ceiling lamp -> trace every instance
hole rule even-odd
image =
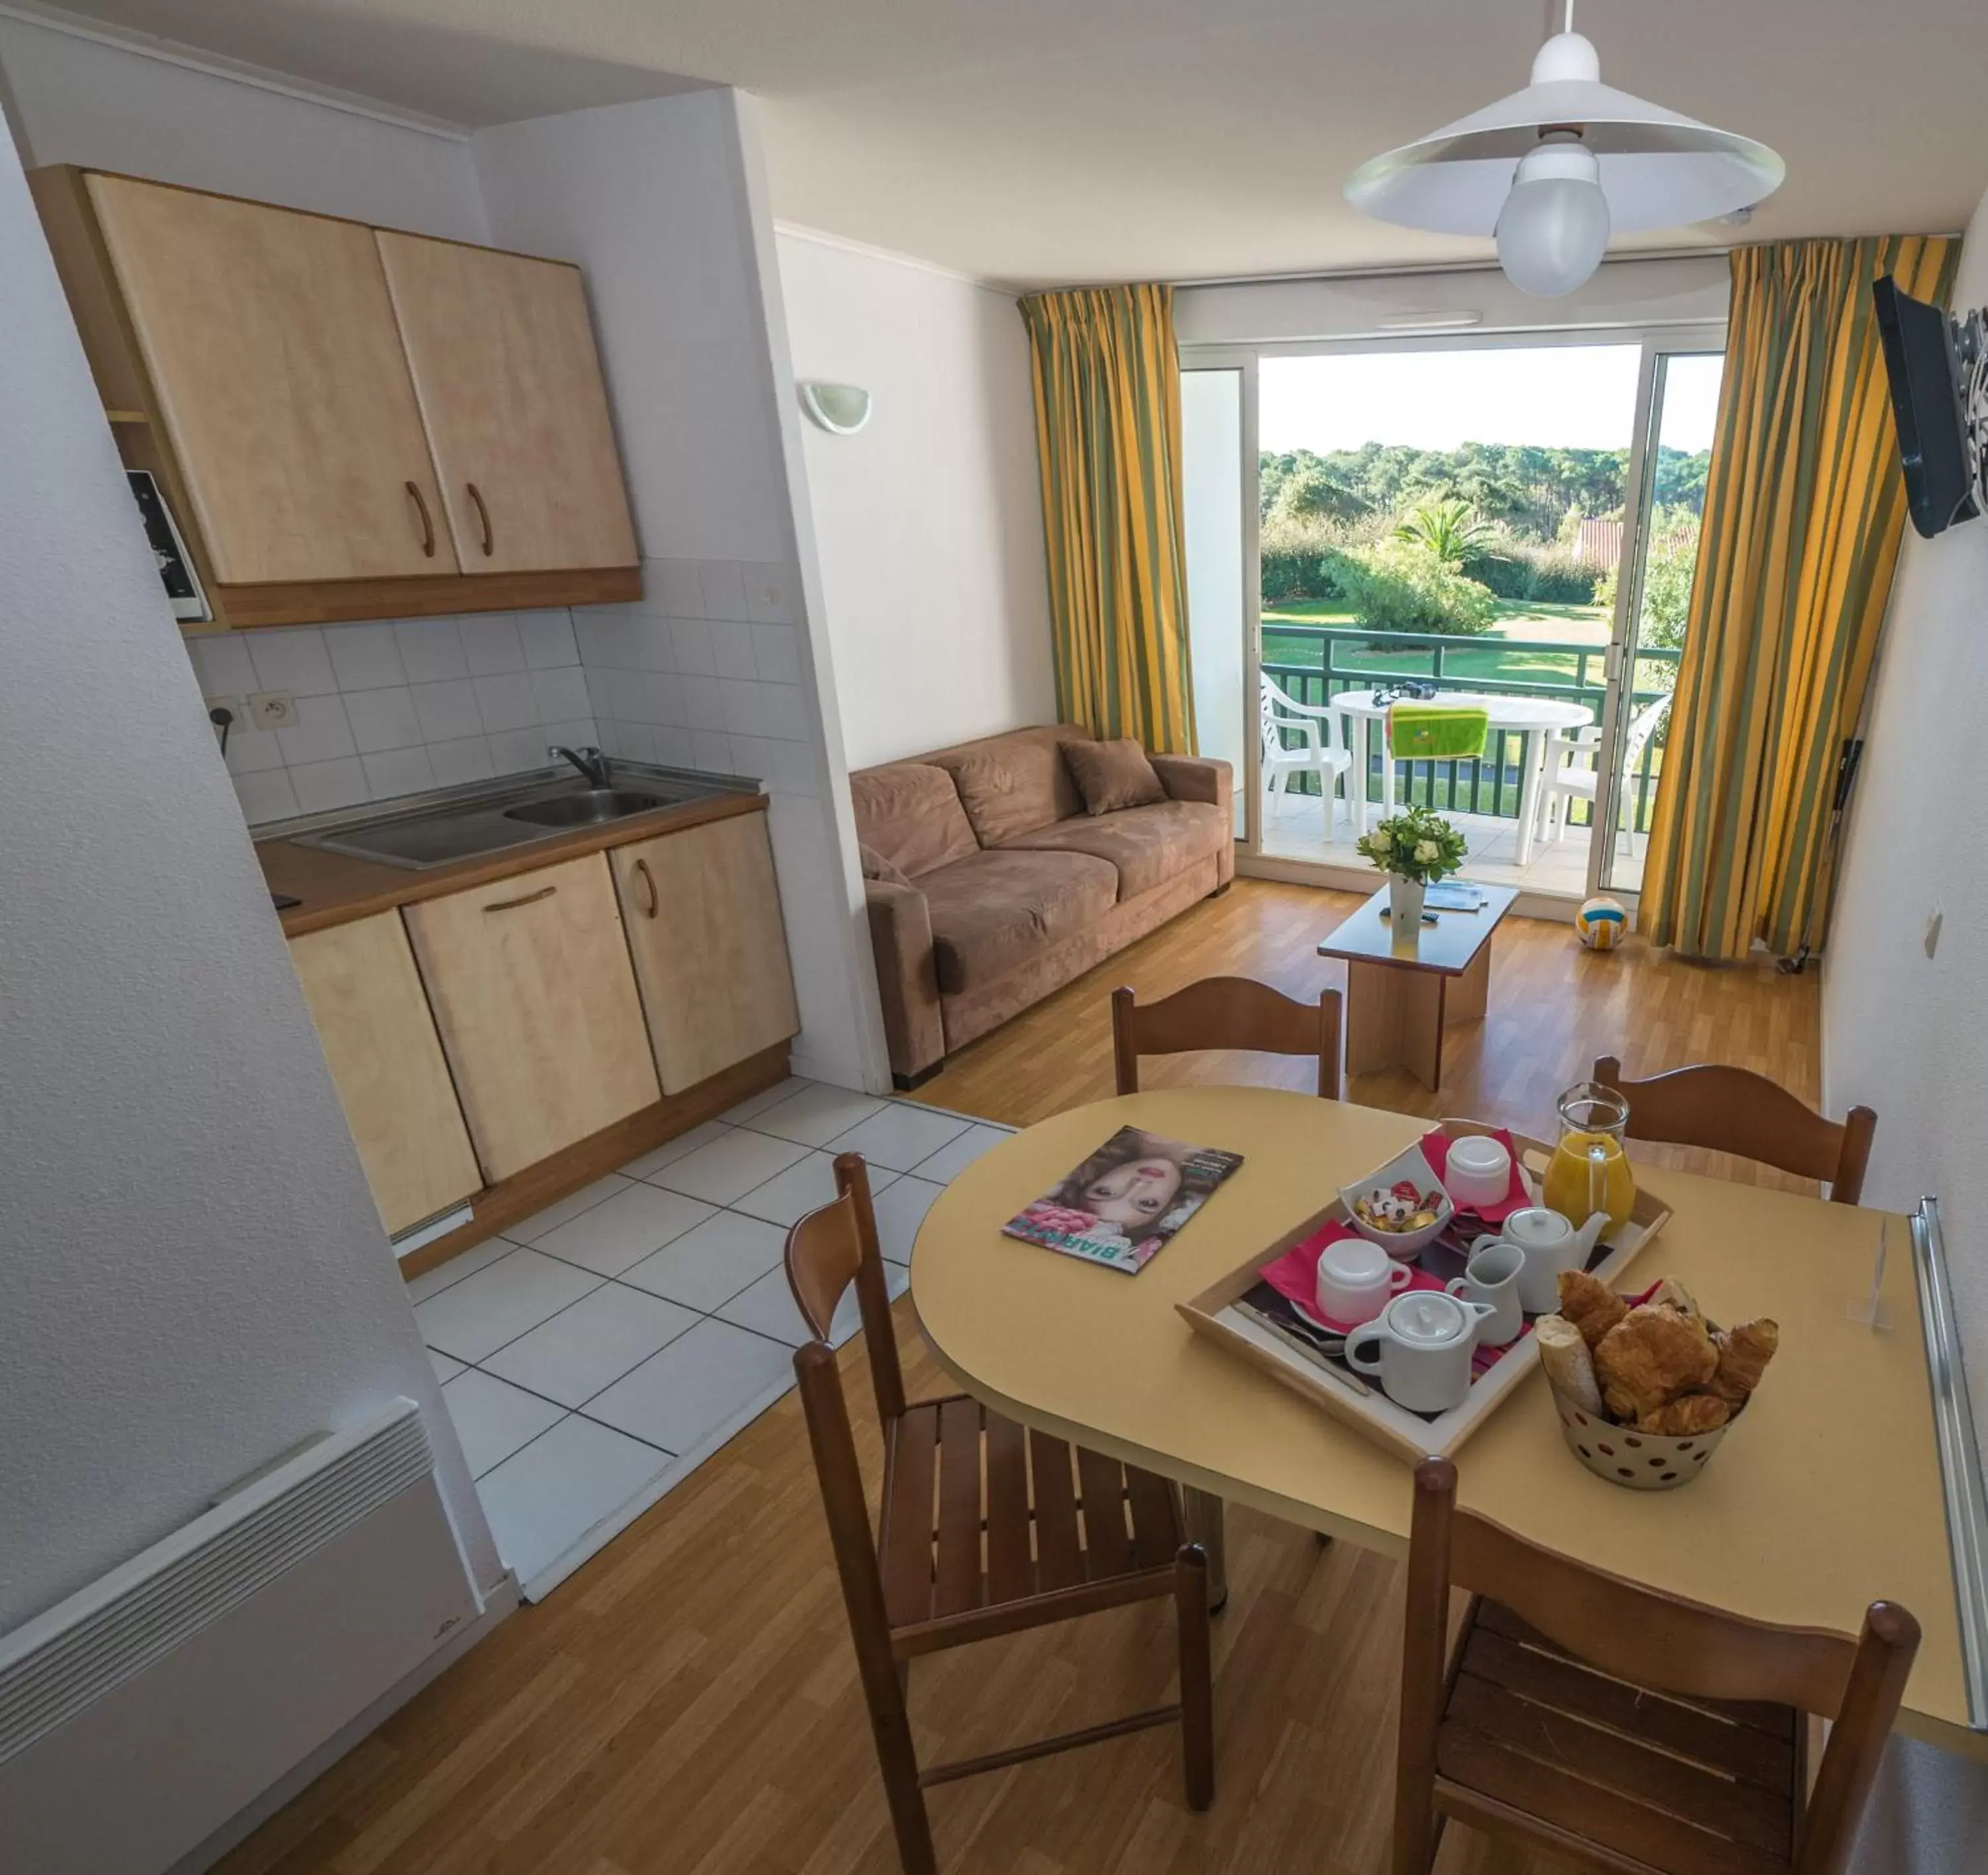
[[[1596,47],[1572,29],[1573,0],[1567,0],[1566,29],[1547,40],[1535,59],[1528,87],[1414,142],[1368,161],[1347,181],[1344,194],[1357,210],[1380,220],[1446,234],[1495,235],[1503,270],[1521,290],[1544,297],[1566,295],[1584,284],[1600,263],[1610,235],[1711,219],[1747,209],[1780,186],[1786,166],[1775,151],[1753,140],[1712,127],[1602,84]]]

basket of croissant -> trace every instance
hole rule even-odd
[[[1673,1489],[1697,1475],[1743,1411],[1778,1345],[1778,1324],[1766,1317],[1725,1329],[1710,1323],[1684,1285],[1668,1278],[1639,1303],[1633,1303],[1584,1270],[1560,1275],[1560,1313],[1540,1317],[1534,1327],[1567,1446],[1589,1471],[1617,1485],[1641,1490]]]

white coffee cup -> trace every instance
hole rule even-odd
[[[1520,1278],[1525,1263],[1524,1252],[1516,1245],[1500,1240],[1479,1239],[1486,1246],[1473,1252],[1466,1265],[1466,1273],[1445,1285],[1449,1292],[1468,1302],[1488,1306],[1493,1312],[1480,1324],[1477,1340],[1487,1346],[1505,1346],[1518,1337],[1525,1323],[1520,1295]]]
[[[1316,1301],[1320,1312],[1328,1321],[1351,1327],[1364,1323],[1379,1314],[1393,1295],[1405,1289],[1412,1279],[1412,1267],[1389,1257],[1384,1250],[1361,1238],[1345,1238],[1333,1242],[1320,1254],[1317,1267]]]
[[[1499,1204],[1508,1197],[1512,1164],[1510,1153],[1501,1141],[1486,1135],[1467,1135],[1451,1140],[1442,1183],[1456,1208],[1474,1210],[1483,1205]]]
[[[1493,1309],[1437,1291],[1414,1290],[1395,1298],[1379,1318],[1353,1329],[1345,1339],[1344,1360],[1358,1373],[1378,1377],[1388,1397],[1412,1411],[1439,1414],[1461,1404],[1468,1396],[1471,1381],[1472,1350]]]

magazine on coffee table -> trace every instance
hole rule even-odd
[[[1198,1147],[1134,1127],[1123,1127],[1059,1184],[1002,1228],[1005,1235],[1134,1275],[1176,1234],[1242,1162],[1242,1154]]]

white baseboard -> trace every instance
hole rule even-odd
[[[200,1875],[302,1792],[520,1606],[520,1590],[515,1574],[507,1570],[501,1579],[483,1589],[484,1613],[385,1693],[195,1849],[171,1866],[164,1875]]]

